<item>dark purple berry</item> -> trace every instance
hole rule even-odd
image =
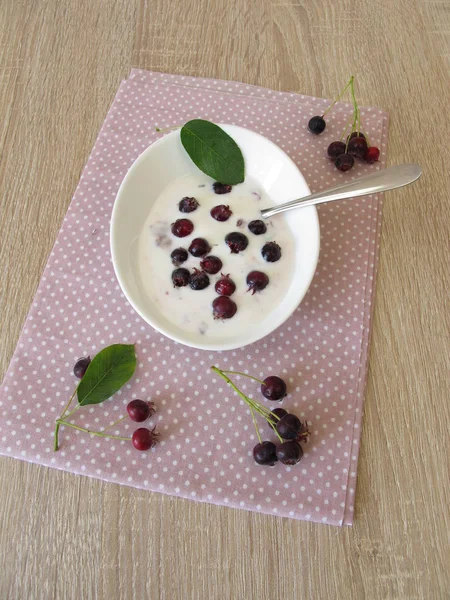
[[[246,249],[248,245],[248,240],[247,236],[242,233],[238,232],[231,232],[225,237],[225,241],[232,253],[238,253]]]
[[[213,312],[214,319],[228,319],[233,317],[237,311],[237,306],[233,300],[226,296],[220,296],[214,300],[212,304]]]
[[[177,219],[171,226],[171,230],[173,234],[177,237],[185,237],[191,234],[194,228],[193,224],[190,220],[186,219]]]
[[[198,208],[199,204],[197,200],[193,197],[183,197],[181,201],[179,202],[178,207],[179,205],[179,210],[184,213],[190,213],[194,211]]]
[[[176,268],[172,273],[172,280],[174,287],[181,287],[186,286],[189,282],[190,278],[190,274],[187,268]]]
[[[344,142],[338,141],[334,141],[328,146],[327,153],[329,158],[333,161],[335,161],[338,156],[345,153],[346,148],[346,144]]]
[[[153,402],[146,402],[142,400],[138,399],[134,399],[128,403],[127,407],[127,411],[129,416],[133,421],[138,422],[142,422],[149,418],[155,411],[154,404]]]
[[[140,428],[135,430],[132,436],[132,443],[135,448],[140,451],[144,451],[148,450],[154,446],[157,442],[158,433],[156,433],[154,428],[151,432],[148,428]]]
[[[347,152],[351,155],[358,158],[363,159],[368,147],[366,139],[363,137],[353,137],[348,143],[348,147]]]
[[[189,251],[192,256],[197,257],[201,257],[208,253],[211,248],[208,242],[203,238],[195,238],[191,243],[189,247]]]
[[[336,168],[342,172],[345,172],[351,169],[354,165],[354,158],[350,154],[344,153],[337,157],[336,161],[335,159],[335,164]]]
[[[247,275],[246,282],[248,286],[248,291],[252,290],[252,296],[256,292],[262,291],[269,283],[269,277],[265,273],[258,271],[252,271]]]
[[[273,466],[277,461],[276,447],[275,444],[269,441],[265,441],[256,445],[253,450],[253,457],[256,463],[260,465]]]
[[[171,254],[172,263],[174,266],[178,266],[184,262],[188,259],[188,253],[186,249],[180,247],[173,250]]]
[[[190,287],[194,290],[202,290],[209,286],[210,280],[207,274],[194,268],[194,273],[190,277],[189,281]]]
[[[365,139],[366,139],[366,137],[364,133],[355,131],[353,132],[347,136],[347,142],[356,137],[361,137]]]
[[[223,265],[222,261],[216,256],[209,255],[209,256],[204,257],[200,263],[200,267],[208,274],[215,274],[219,272]]]
[[[263,247],[261,251],[262,257],[268,262],[274,262],[278,261],[281,257],[281,249],[279,245],[275,242],[267,242]]]
[[[291,466],[299,462],[303,455],[303,449],[297,442],[293,441],[288,441],[283,443],[276,446],[276,456],[279,461],[283,464]]]
[[[271,410],[271,414],[272,413],[278,417],[278,419],[273,417],[271,417],[271,419],[275,425],[282,417],[283,417],[289,413],[284,409],[280,407],[281,408],[276,408]]]
[[[314,116],[309,120],[308,125],[308,130],[312,133],[316,135],[320,134],[325,130],[326,124],[325,119],[321,116]]]
[[[73,371],[75,376],[80,379],[83,377],[91,361],[90,356],[86,357],[83,357],[77,360],[77,362],[75,363]]]
[[[213,189],[216,194],[226,194],[231,192],[233,186],[229,185],[223,184],[219,182],[215,182],[213,185]]]
[[[233,214],[229,206],[227,205],[218,205],[214,207],[213,207],[210,212],[211,216],[216,220],[220,222],[224,222],[228,220],[231,215]]]
[[[280,400],[287,395],[287,388],[286,384],[283,379],[276,376],[270,376],[265,378],[263,384],[261,384],[261,391],[264,397],[268,399],[273,401]]]
[[[259,235],[264,234],[267,230],[267,228],[265,224],[262,220],[252,220],[248,225],[248,230],[255,235]]]
[[[378,161],[380,155],[380,151],[377,147],[373,146],[370,146],[366,151],[364,156],[364,160],[368,163],[370,164],[375,162]]]
[[[236,286],[234,282],[230,277],[230,275],[223,275],[222,273],[222,278],[217,281],[215,285],[215,290],[219,295],[224,296],[231,296],[234,292],[236,290]]]
[[[303,426],[299,419],[296,415],[289,413],[280,419],[276,425],[276,428],[281,437],[285,439],[297,439],[297,438],[303,427]]]

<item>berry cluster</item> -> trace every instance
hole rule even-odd
[[[130,441],[137,450],[146,451],[150,449],[157,443],[159,434],[156,432],[155,427],[151,430],[145,427],[141,427],[135,430],[131,438],[113,435],[106,432],[117,425],[126,418],[130,418],[133,422],[142,423],[151,417],[155,412],[155,404],[151,401],[144,401],[140,399],[134,399],[129,402],[126,408],[127,414],[123,416],[117,421],[100,431],[95,431],[81,427],[66,420],[71,417],[81,406],[79,403],[72,412],[67,413],[74,395],[71,398],[60,418],[56,420],[57,425],[70,427],[86,433],[100,437]],[[74,366],[73,371],[76,377],[81,380],[84,376],[91,361],[90,356],[78,359]],[[59,449],[55,438],[55,450]]]
[[[173,250],[170,256],[172,263],[175,267],[171,276],[174,287],[182,287],[189,286],[193,290],[203,290],[211,284],[210,275],[215,275],[222,271],[223,264],[220,258],[211,254],[211,245],[205,238],[194,238],[188,248],[179,247]],[[228,275],[221,274],[220,279],[215,282],[215,290],[219,296],[212,302],[212,314],[215,319],[229,319],[237,313],[237,305],[230,297],[236,289],[236,285]],[[238,231],[233,231],[226,234],[224,241],[232,254],[238,254],[245,251],[249,243],[247,235]],[[269,277],[262,271],[252,271],[246,276],[247,289],[253,293],[262,291],[269,283]],[[179,218],[171,226],[171,231],[174,236],[181,238],[191,235],[194,230],[194,224],[189,218]],[[275,241],[265,243],[260,252],[266,262],[277,262],[281,257],[281,248]],[[219,222],[227,222],[233,213],[228,205],[221,204],[213,207],[210,212],[211,217]],[[178,204],[179,210],[184,213],[193,213],[200,205],[194,197],[183,197]],[[248,225],[248,230],[254,235],[263,235],[268,229],[262,220],[253,220]],[[199,265],[200,269],[194,268],[192,272],[181,266],[188,259],[189,255],[200,259]],[[212,187],[214,192],[221,195],[231,192],[232,186],[215,182]]]
[[[237,393],[249,407],[259,442],[253,449],[253,457],[256,463],[260,465],[272,466],[277,462],[287,465],[293,465],[300,461],[303,455],[303,449],[299,443],[308,441],[309,431],[306,422],[302,423],[298,417],[282,408],[269,409],[244,394],[227,375],[232,374],[244,376],[261,383],[261,392],[264,397],[272,401],[280,401],[286,396],[287,386],[282,378],[275,376],[269,376],[262,381],[245,373],[221,370],[212,366],[212,370],[224,379]],[[278,437],[278,444],[268,440],[263,441],[255,418],[255,412],[266,420],[271,430]]]
[[[315,116],[311,118],[308,124],[308,128],[310,132],[316,135],[320,134],[325,130],[326,126],[325,116],[342,97],[345,92],[350,88],[353,105],[353,121],[345,130],[339,141],[334,141],[328,146],[327,153],[328,157],[332,160],[338,170],[345,172],[353,168],[355,162],[355,158],[361,159],[371,164],[379,160],[380,152],[378,148],[369,144],[368,136],[361,131],[360,111],[356,100],[354,88],[354,78],[353,75],[348,83],[336,99],[321,116]]]

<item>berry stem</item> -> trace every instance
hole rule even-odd
[[[334,101],[327,109],[323,114],[322,117],[324,117],[335,105],[342,97],[347,90],[353,83],[354,78],[355,77],[351,76],[350,80]]]
[[[246,377],[251,379],[259,383],[264,385],[264,383],[263,381],[248,374],[241,372],[229,370],[222,370],[222,373],[225,373],[238,375]]]
[[[281,444],[282,443],[284,442],[284,440],[280,435],[277,430],[275,426],[272,422],[269,422],[270,425],[277,436]],[[276,416],[275,414],[274,416]]]
[[[273,418],[280,420],[278,416],[264,406],[242,393],[237,387],[229,378],[225,373],[225,372],[214,366],[210,368],[227,382],[241,398],[249,407],[252,412],[252,416],[254,416],[253,411],[257,412],[261,416],[272,426],[273,424]],[[278,432],[276,432],[280,440],[283,441],[278,434]]]
[[[252,402],[250,398],[249,398],[239,390],[235,384],[231,381],[225,373],[216,367],[212,365],[211,369],[226,381],[243,400],[249,405],[249,401]]]
[[[252,416],[252,418],[255,428],[258,439],[261,444],[262,442],[262,441],[258,426],[257,425],[255,417],[253,408],[250,407],[250,411]]]
[[[340,139],[341,142],[346,136],[349,129],[350,128],[351,130],[352,124],[353,123],[349,123],[345,128],[345,129]]]
[[[127,414],[123,416],[115,422],[101,430],[101,433],[105,432],[105,431],[109,430],[128,417],[128,414]]]
[[[92,434],[92,435],[101,437],[121,440],[130,442],[131,438],[127,437],[122,437],[109,434],[104,434],[103,432],[93,431],[86,428],[81,427],[71,423],[69,423],[61,419],[57,419],[57,426],[62,425],[67,426],[86,433]]]

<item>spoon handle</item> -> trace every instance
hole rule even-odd
[[[261,210],[262,218],[268,218],[279,213],[293,209],[328,202],[382,192],[402,187],[411,183],[418,179],[422,174],[422,170],[420,166],[416,164],[406,164],[391,167],[337,186],[333,188],[326,190],[270,208]]]

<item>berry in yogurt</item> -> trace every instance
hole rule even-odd
[[[247,236],[242,233],[238,232],[232,232],[227,234],[225,238],[225,242],[230,249],[232,254],[237,254],[243,251],[247,248],[248,244],[248,240]]]
[[[202,290],[208,287],[210,283],[210,279],[206,273],[195,268],[194,267],[194,272],[190,276],[189,280],[189,284],[192,290]]]
[[[222,277],[216,282],[215,286],[215,290],[219,295],[224,296],[230,296],[236,291],[236,286],[233,280],[231,279],[229,274],[225,275],[222,274]]]
[[[216,256],[209,255],[209,256],[204,257],[200,263],[200,266],[202,270],[209,274],[214,274],[218,273],[221,269],[223,265],[222,261]]]
[[[248,225],[248,230],[255,235],[261,235],[267,232],[267,228],[265,224],[262,220],[252,220]]]
[[[263,247],[261,251],[262,257],[268,262],[274,262],[278,261],[281,257],[281,249],[279,245],[275,242],[267,242]]]
[[[213,207],[210,212],[211,216],[217,221],[222,222],[224,222],[228,220],[232,214],[232,212],[229,206],[227,205],[218,205],[214,207]]]
[[[184,268],[176,268],[172,273],[172,280],[174,287],[183,287],[189,284],[190,278],[190,274],[188,270]]]
[[[213,312],[214,319],[230,319],[236,314],[237,310],[237,306],[235,302],[226,296],[220,296],[214,300],[212,304]]]
[[[193,222],[188,219],[177,219],[171,226],[171,233],[177,237],[184,237],[188,236],[193,232],[194,228]]]
[[[183,263],[188,259],[188,254],[187,250],[181,247],[180,247],[173,250],[170,255],[172,263],[175,266],[179,266]]]
[[[178,205],[179,207],[180,212],[186,213],[190,213],[194,211],[198,208],[199,204],[197,200],[193,197],[187,197],[187,196],[182,198]]]
[[[189,252],[192,256],[197,257],[201,257],[207,254],[211,249],[209,243],[203,238],[195,238],[191,243],[189,247]]]
[[[269,277],[264,273],[260,271],[252,271],[247,275],[246,282],[249,287],[247,291],[252,291],[252,295],[265,289],[269,282]]]
[[[216,194],[221,194],[219,195],[230,193],[232,189],[232,185],[226,185],[219,182],[215,182],[213,185],[213,189]]]

